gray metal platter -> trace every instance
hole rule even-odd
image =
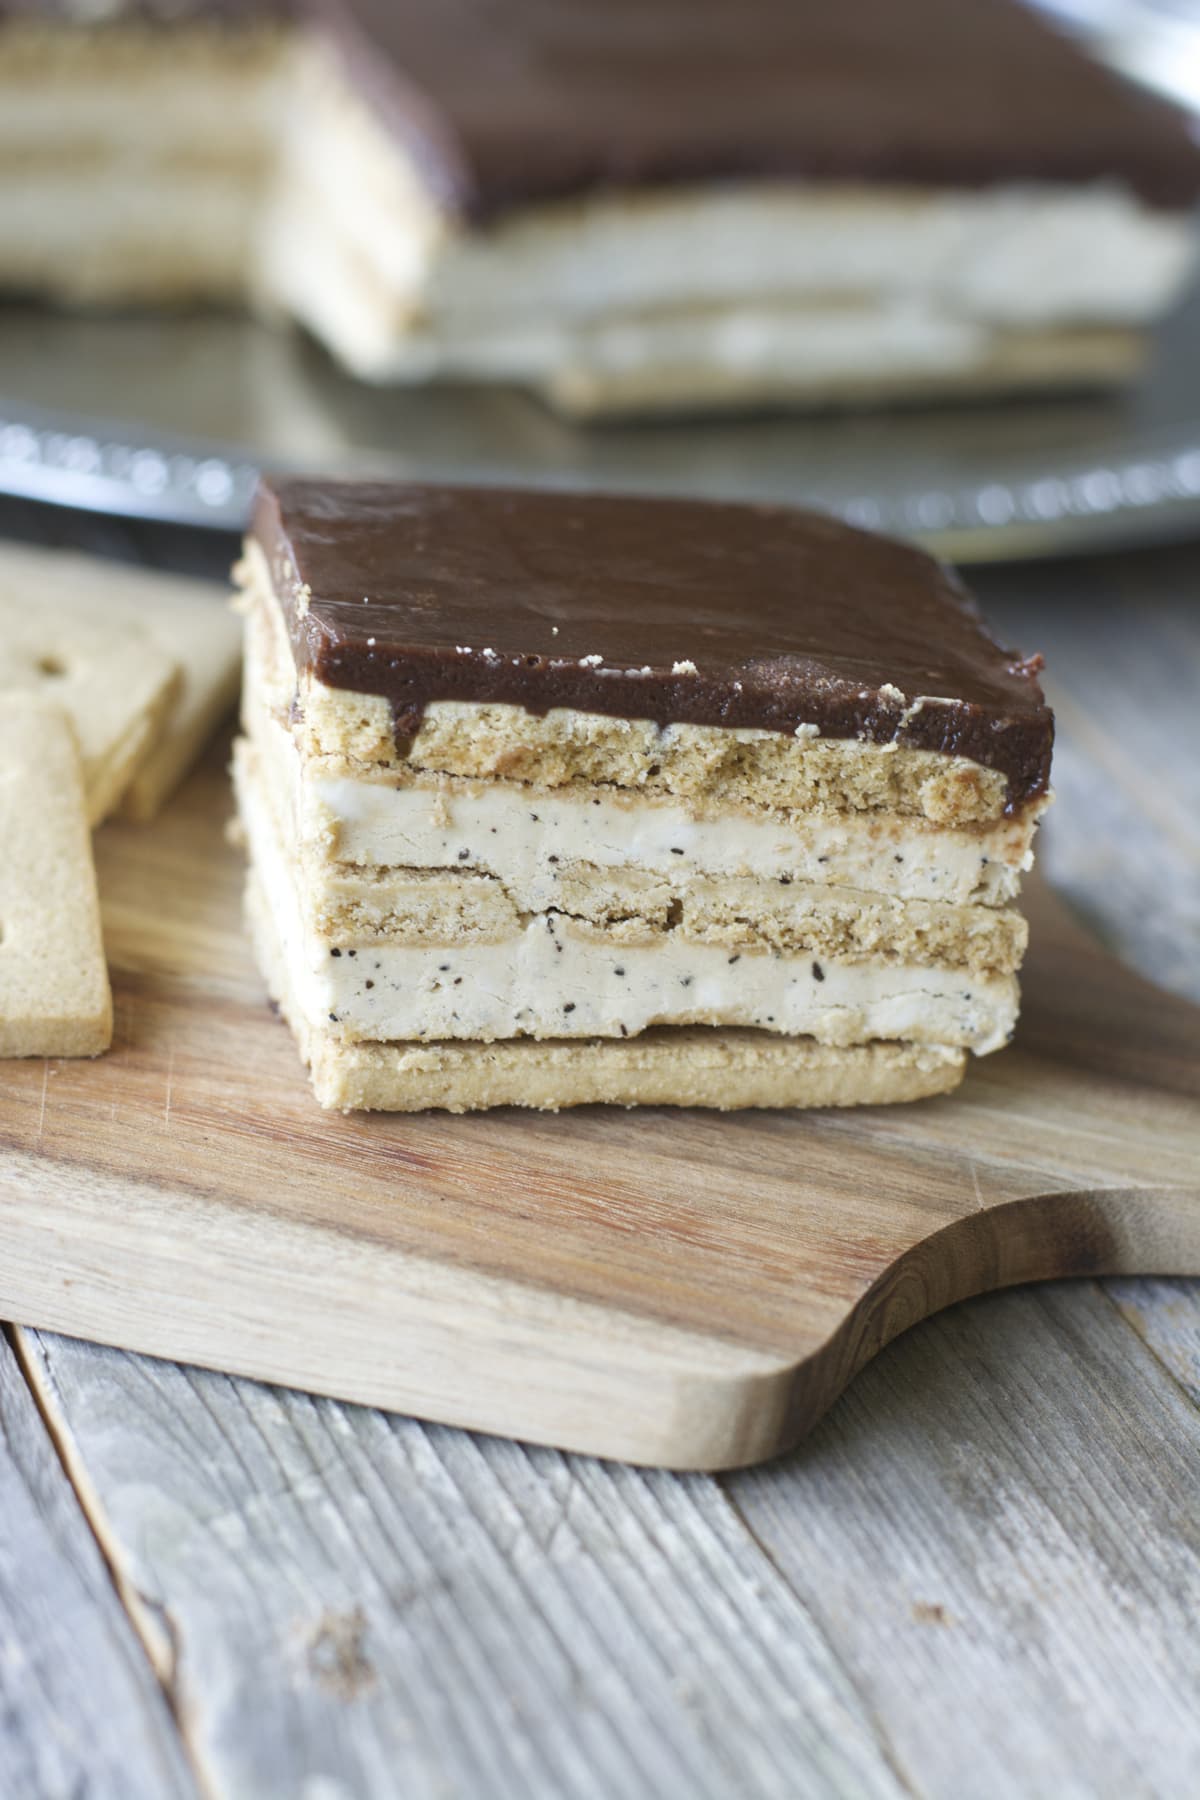
[[[98,511],[229,530],[241,528],[259,468],[590,487],[818,504],[865,525],[924,541],[941,554],[966,562],[1132,546],[1200,532],[1200,288],[1158,333],[1145,378],[1128,394],[822,417],[770,417],[579,428],[556,418],[528,394],[506,389],[381,390],[352,381],[301,335],[239,316],[77,316],[24,306],[0,307],[0,492]]]

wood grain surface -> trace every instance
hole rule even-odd
[[[64,1474],[9,1343],[0,1336],[0,1668],[0,1791],[14,1797],[80,1794],[80,1770],[86,1766],[93,1791],[126,1794],[129,1800],[182,1800],[197,1793],[164,1694],[146,1662],[140,1640],[113,1589],[81,1503]]]
[[[959,1095],[908,1107],[808,1114],[585,1110],[557,1115],[342,1117],[315,1108],[287,1032],[268,1008],[240,929],[241,859],[223,842],[229,797],[221,746],[156,827],[106,826],[97,847],[116,1012],[115,1049],[101,1061],[0,1064],[0,1315],[104,1342],[566,1448],[675,1467],[732,1467],[758,1460],[795,1443],[878,1348],[915,1321],[961,1297],[1020,1281],[1068,1275],[1200,1270],[1200,1012],[1122,970],[1037,889],[1025,1011],[1016,1046],[974,1065]]]
[[[31,1740],[48,1756],[47,1794],[123,1800],[146,1782],[96,1755],[96,1697],[110,1710],[121,1745],[161,1728],[164,1698],[204,1794],[222,1800],[393,1800],[651,1800],[691,1790],[714,1800],[855,1800],[875,1793],[945,1800],[1175,1800],[1200,1780],[1200,1683],[1194,1618],[1200,1599],[1200,1282],[1126,1279],[1023,1287],[953,1307],[899,1338],[859,1376],[796,1453],[723,1478],[664,1475],[463,1433],[33,1331],[17,1330],[24,1370],[55,1438],[17,1392],[6,1413],[0,1460],[18,1471],[33,1455],[63,1507],[74,1485],[157,1677],[113,1704],[107,1645],[85,1625],[114,1598],[99,1581],[64,1639],[59,1602],[15,1605],[0,1645],[0,1794],[29,1793]],[[1006,641],[1046,651],[1060,727],[1054,808],[1042,852],[1055,884],[1127,962],[1200,1002],[1200,551],[1188,549],[974,577]],[[168,533],[49,514],[38,517],[39,535],[216,575],[228,555]],[[44,1488],[33,1506],[0,1506],[0,1562],[26,1590],[56,1594],[42,1557]],[[0,526],[32,531],[28,508],[0,509]],[[1156,1145],[1145,1135],[1142,1176],[1156,1178]]]

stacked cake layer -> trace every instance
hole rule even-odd
[[[71,303],[242,299],[254,264],[276,145],[290,39],[265,5],[242,7],[233,0],[171,5],[12,6],[0,0],[0,286],[23,293],[43,292]]]
[[[108,0],[103,4],[0,3],[0,286],[91,301],[238,295],[302,321],[352,370],[370,379],[414,382],[437,376],[527,382],[576,415],[783,402],[817,404],[1126,381],[1140,366],[1146,329],[1176,297],[1192,263],[1200,155],[1179,114],[1091,62],[1017,0],[769,0],[509,1],[484,8],[434,0]]]
[[[292,481],[264,492],[243,569],[248,621],[245,730],[236,765],[240,812],[251,855],[250,909],[267,977],[297,1032],[325,1104],[391,1106],[669,1099],[731,1105],[827,1103],[916,1097],[954,1084],[969,1049],[982,1054],[1006,1043],[1015,1021],[1024,924],[1012,905],[1043,800],[1051,727],[1030,671],[1004,661],[941,570],[920,555],[808,515],[748,508],[463,490],[320,487]],[[914,651],[944,692],[910,697],[880,669],[911,679]],[[872,643],[895,607],[891,641]]]

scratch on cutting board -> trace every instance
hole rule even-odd
[[[166,1074],[166,1089],[164,1107],[164,1120],[166,1127],[170,1129],[173,1080],[174,1045],[173,1039],[168,1048],[168,1056]]]
[[[982,1193],[976,1165],[973,1159],[967,1158],[977,1206],[981,1212],[986,1211],[986,1205]]]
[[[35,1151],[40,1151],[42,1147],[47,1100],[49,1069],[49,1059],[43,1059],[43,1079],[41,1093],[40,1108]]]

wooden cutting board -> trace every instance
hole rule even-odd
[[[240,858],[222,839],[230,801],[218,753],[156,825],[105,827],[97,848],[116,1004],[116,1047],[99,1062],[0,1063],[0,1318],[499,1433],[639,1462],[712,1469],[758,1461],[796,1442],[878,1347],[938,1307],[1001,1284],[1063,1275],[1200,1273],[1200,1011],[1123,971],[1036,890],[1024,1018],[1014,1048],[974,1065],[958,1095],[903,1108],[788,1115],[591,1109],[558,1115],[330,1117],[313,1103],[289,1034],[268,1006],[239,928]]]

